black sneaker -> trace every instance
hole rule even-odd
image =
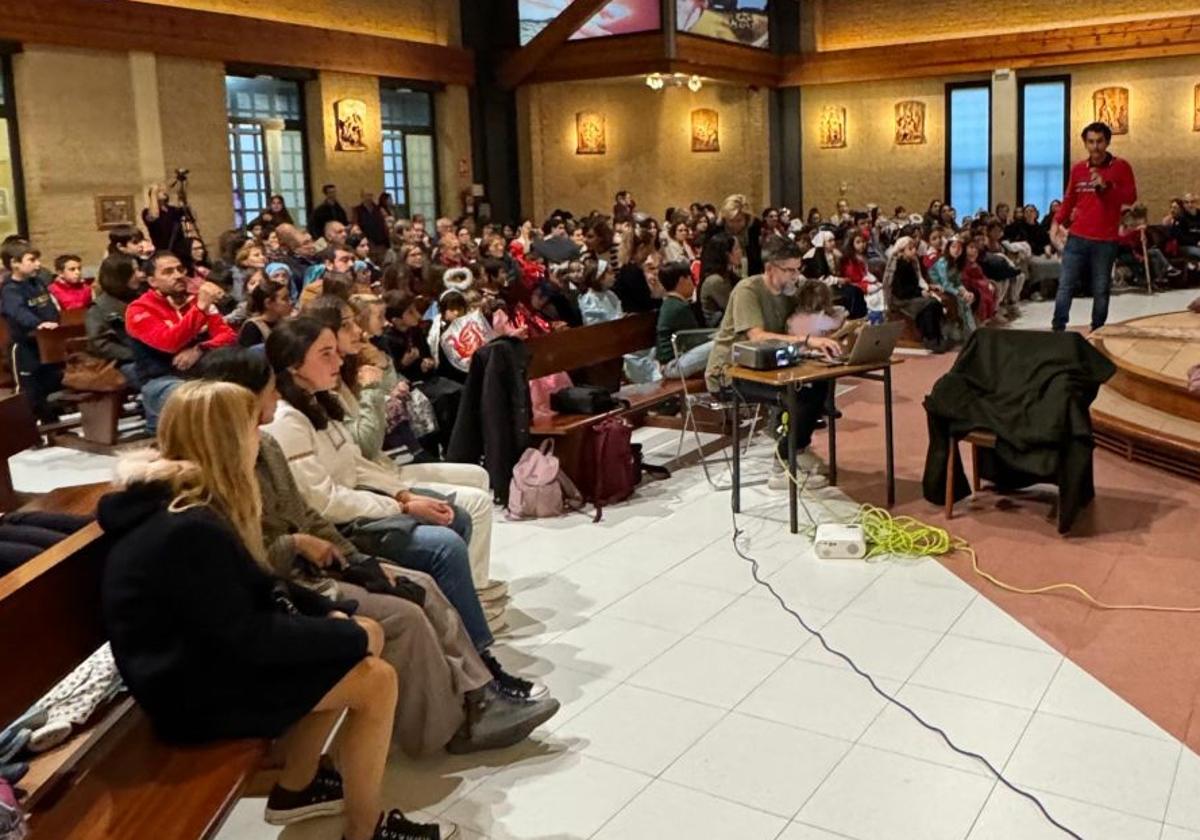
[[[459,836],[458,827],[452,823],[444,822],[425,824],[417,823],[407,819],[400,810],[392,810],[380,821],[371,840],[453,840]]]
[[[480,656],[492,675],[495,688],[500,693],[513,699],[531,701],[537,701],[547,696],[549,692],[547,687],[543,684],[533,682],[508,673],[504,669],[500,662],[488,651],[483,651]]]
[[[290,791],[276,784],[268,797],[264,817],[266,822],[273,825],[288,825],[317,817],[342,814],[344,810],[344,796],[341,776],[331,767],[322,762],[312,782],[302,791]]]

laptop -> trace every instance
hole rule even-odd
[[[867,325],[860,330],[858,337],[849,355],[836,359],[825,359],[820,362],[832,366],[852,366],[884,363],[890,359],[903,330],[904,323],[898,320],[878,325]]]

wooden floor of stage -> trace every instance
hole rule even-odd
[[[1138,460],[1200,480],[1200,395],[1187,391],[1187,373],[1190,368],[1200,363],[1200,314],[1185,311],[1139,318],[1107,326],[1095,332],[1090,339],[1118,366],[1118,373],[1103,387],[1091,409],[1098,443],[1132,460]]]

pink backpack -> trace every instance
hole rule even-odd
[[[553,453],[554,444],[552,439],[546,439],[538,449],[527,448],[515,466],[510,484],[508,506],[509,515],[514,518],[539,518],[560,516],[569,511],[580,509],[583,504],[582,496],[572,481],[561,472],[558,458]]]

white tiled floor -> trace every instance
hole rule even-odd
[[[496,652],[516,670],[545,681],[564,705],[559,715],[530,741],[497,753],[421,761],[393,758],[384,787],[388,805],[458,821],[466,839],[708,840],[1041,840],[1069,836],[1051,826],[1031,803],[1002,787],[982,764],[960,756],[877,694],[782,611],[733,550],[727,493],[712,492],[695,466],[641,489],[632,502],[608,508],[601,524],[579,514],[562,520],[513,523],[497,517],[492,575],[512,583],[511,633]],[[787,534],[785,497],[758,487],[744,490],[743,544],[790,605],[893,692],[968,749],[979,752],[1040,798],[1053,815],[1087,840],[1200,840],[1200,758],[935,562],[859,565],[815,560],[804,537]],[[107,478],[113,460],[48,448],[12,459],[17,488],[34,490]],[[262,800],[239,802],[220,840],[337,840],[338,822],[325,819],[279,831],[261,822]],[[1113,300],[1113,320],[1184,305],[1191,294],[1169,298],[1127,295]],[[641,430],[653,461],[674,454],[674,433]],[[1049,317],[1049,304],[1031,305],[1018,326],[1040,327]],[[821,497],[841,511],[854,508],[831,489]],[[762,447],[752,453],[748,469],[766,472]]]
[[[749,566],[732,551],[727,494],[711,491],[697,468],[687,468],[668,481],[644,487],[629,504],[607,508],[602,524],[584,519],[516,523],[497,520],[493,574],[512,581],[514,633],[497,651],[513,667],[545,681],[565,705],[548,727],[523,745],[491,755],[415,762],[394,758],[386,790],[398,807],[457,821],[472,838],[568,838],[684,840],[1039,840],[1068,836],[1047,823],[1032,804],[1003,788],[982,764],[955,754],[937,737],[871,691],[866,682],[795,624],[751,578]],[[784,496],[756,488],[745,491],[743,525],[752,552],[792,606],[892,691],[967,748],[980,752],[1041,798],[1054,816],[1087,840],[1200,840],[1200,758],[936,563],[859,565],[817,562],[802,537],[787,534]],[[258,821],[262,800],[244,800],[220,840],[336,838],[336,821],[319,821],[280,832]],[[673,455],[672,434],[642,430],[649,440]],[[755,450],[750,468],[764,470],[763,452]]]

